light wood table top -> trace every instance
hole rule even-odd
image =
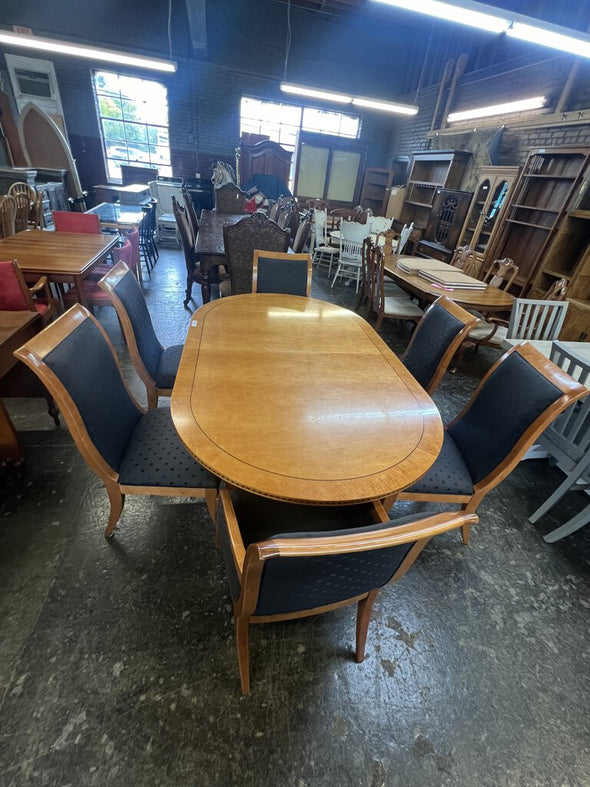
[[[204,465],[227,482],[265,496],[302,503],[338,504],[385,498],[412,484],[430,467],[440,450],[443,434],[442,420],[433,402],[367,322],[354,313],[327,302],[286,295],[250,294],[218,299],[202,307],[193,315],[171,400],[172,419],[186,448]]]
[[[477,310],[486,313],[499,311],[508,312],[512,310],[514,299],[512,295],[495,287],[488,285],[484,290],[458,288],[452,289],[440,287],[416,274],[406,273],[397,267],[397,258],[391,253],[386,255],[384,273],[403,287],[410,290],[415,294],[429,301],[433,301],[444,294],[464,308]],[[423,258],[410,257],[403,254],[401,258],[416,262]],[[437,262],[438,266],[444,267],[447,263]],[[454,268],[449,265],[450,270]]]

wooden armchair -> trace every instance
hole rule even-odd
[[[32,287],[27,284],[16,260],[0,261],[0,310],[11,311],[31,311],[39,313],[43,326],[47,325],[58,314],[60,307],[59,302],[52,296],[46,275],[41,277]]]
[[[5,238],[15,234],[16,201],[14,197],[9,195],[0,196],[0,233],[3,238]]]
[[[120,518],[126,494],[196,497],[205,497],[211,517],[215,520],[218,479],[202,467],[186,452],[172,422],[169,407],[144,411],[131,395],[124,381],[113,347],[103,328],[85,308],[77,304],[18,350],[14,354],[37,375],[58,404],[78,449],[89,466],[104,483],[110,502],[110,515],[104,537],[111,537]],[[129,273],[129,278],[137,285],[135,277]]]
[[[455,512],[429,515],[424,513],[391,521],[379,502],[348,506],[314,506],[296,505],[262,498],[241,490],[223,488],[217,522],[218,538],[223,551],[233,605],[233,614],[242,693],[250,692],[249,657],[249,625],[317,615],[347,605],[357,603],[356,636],[356,662],[363,662],[371,612],[381,586],[398,581],[408,571],[430,539],[439,534],[460,527],[469,527],[478,520],[474,515]]]

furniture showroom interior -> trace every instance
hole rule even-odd
[[[590,526],[590,0],[175,0],[84,3],[2,0],[0,18],[0,786],[321,787],[588,787],[590,783]]]

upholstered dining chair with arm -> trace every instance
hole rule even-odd
[[[282,229],[273,221],[260,212],[256,212],[245,217],[232,226],[226,224],[223,228],[225,259],[229,269],[232,295],[252,293],[252,274],[254,253],[256,249],[263,249],[268,252],[287,252],[290,236],[289,229]]]
[[[51,294],[47,277],[43,276],[32,286],[28,285],[22,273],[16,260],[0,261],[0,311],[33,311],[39,314],[43,325],[47,325],[59,312],[60,304]]]
[[[303,506],[262,498],[242,490],[222,488],[217,523],[218,537],[224,556],[232,600],[238,662],[242,692],[246,695],[250,690],[249,649],[249,625],[317,615],[347,605],[357,603],[356,636],[356,662],[363,662],[371,612],[380,589],[387,584],[397,582],[410,568],[432,537],[459,527],[467,527],[477,521],[477,516],[455,512],[436,514],[420,514],[391,521],[379,502],[348,506]]]
[[[245,203],[247,196],[235,183],[226,183],[225,185],[214,189],[215,209],[216,213],[221,214],[232,214],[236,215],[245,213]]]
[[[210,515],[215,519],[218,479],[198,464],[185,450],[173,426],[169,407],[144,411],[130,394],[124,381],[112,344],[96,319],[78,303],[14,353],[39,377],[54,398],[67,423],[75,443],[83,458],[105,485],[110,503],[110,512],[105,537],[111,537],[119,520],[127,494],[172,496],[205,497]],[[135,277],[129,273],[130,278],[137,284]]]
[[[101,229],[99,216],[95,214],[82,213],[69,211],[52,211],[55,231],[86,234],[101,234]]]
[[[310,254],[302,254],[269,252],[258,249],[254,251],[252,282],[252,292],[289,294],[309,297],[311,292],[312,268],[312,262]]]
[[[586,393],[586,388],[566,375],[528,342],[522,342],[503,355],[490,369],[461,413],[445,427],[443,446],[433,465],[419,481],[399,494],[397,499],[428,502],[459,504],[464,511],[475,513],[484,496],[507,477],[537,438],[557,416]],[[463,542],[468,543],[470,526],[462,528]]]
[[[182,345],[174,345],[164,348],[159,341],[155,332],[143,293],[135,276],[123,262],[119,262],[98,284],[114,307],[118,316],[132,362],[139,376],[145,385],[149,409],[157,408],[159,396],[171,396],[182,352]]]
[[[430,396],[436,391],[450,363],[465,337],[478,321],[477,317],[464,309],[449,298],[443,295],[430,305],[419,322],[401,359],[404,364]]]

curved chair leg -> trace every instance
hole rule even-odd
[[[158,393],[156,387],[147,387],[147,394],[148,410],[156,409],[158,405]]]
[[[375,331],[378,331],[381,326],[383,319],[383,314],[381,313],[379,314],[378,314],[376,322],[374,328]]]
[[[249,663],[249,625],[247,619],[237,617],[234,612],[235,624],[235,632],[238,662],[241,684],[242,694],[249,694],[250,690]]]
[[[364,659],[365,655],[365,648],[370,618],[373,606],[379,591],[379,587],[369,592],[368,596],[359,602],[357,608],[356,635],[356,653],[355,658],[357,663],[361,663]]]
[[[110,504],[110,510],[109,521],[104,535],[106,539],[112,538],[114,534],[114,530],[120,518],[123,508],[125,500],[125,496],[120,491],[118,485],[108,485],[107,488]]]
[[[217,516],[218,494],[218,489],[205,489],[205,498],[207,507],[211,518],[214,523],[216,523]]]

